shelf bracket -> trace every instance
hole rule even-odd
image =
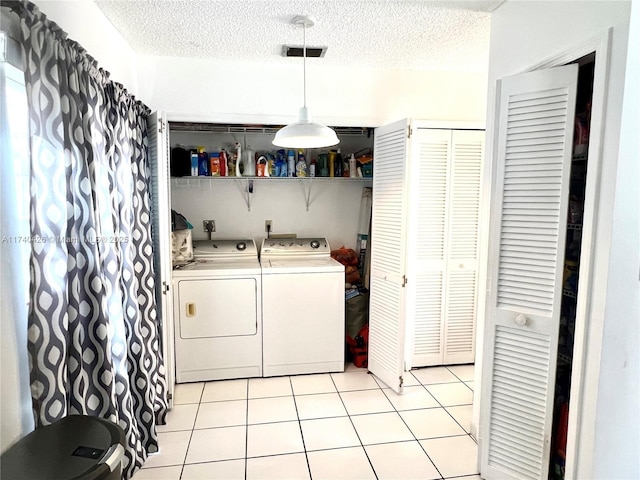
[[[303,188],[303,192],[305,199],[306,209],[307,213],[309,211],[309,207],[311,203],[311,192],[312,182],[311,178],[301,178],[300,180]]]
[[[251,206],[254,183],[253,179],[245,178],[239,178],[234,180],[243,197],[247,206],[247,211],[250,212],[251,210]]]

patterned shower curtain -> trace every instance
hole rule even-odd
[[[146,141],[146,119],[149,111],[120,85],[109,80],[109,74],[98,68],[95,60],[28,1],[8,2],[20,14],[26,83],[30,113],[31,153],[31,274],[28,336],[33,406],[36,426],[47,425],[71,413],[104,417],[123,427],[126,435],[126,455],[123,478],[129,478],[158,447],[156,425],[164,422],[167,405],[159,322],[157,318]]]

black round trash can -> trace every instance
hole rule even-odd
[[[50,425],[36,429],[11,447],[0,458],[0,478],[10,480],[54,480],[120,480],[122,467],[121,463],[124,452],[124,432],[120,427],[105,419],[79,415],[70,415]]]

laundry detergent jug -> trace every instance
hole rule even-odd
[[[241,176],[256,176],[256,169],[255,152],[249,148],[242,151],[241,158],[241,165],[240,169],[236,166],[236,173],[239,177],[238,172],[241,171]]]

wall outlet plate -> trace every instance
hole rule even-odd
[[[215,224],[215,220],[203,220],[203,228],[205,233],[208,232],[215,232],[216,230]]]

